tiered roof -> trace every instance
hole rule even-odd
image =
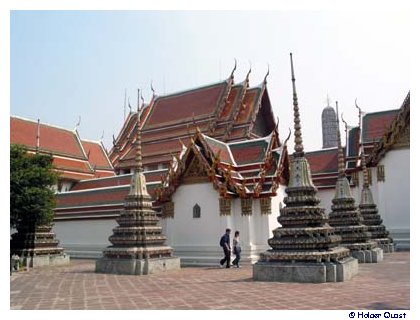
[[[154,96],[149,104],[140,108],[140,123],[142,134],[142,142],[143,164],[147,167],[162,164],[168,165],[172,158],[171,154],[180,153],[181,147],[179,140],[184,144],[188,144],[191,129],[197,127],[205,134],[224,142],[236,141],[265,136],[271,132],[275,126],[274,118],[266,87],[266,78],[260,86],[249,88],[248,74],[247,79],[241,83],[234,84],[233,74],[225,81],[194,89],[163,96]],[[110,158],[116,169],[128,169],[134,167],[134,155],[133,148],[135,140],[135,134],[137,113],[131,113],[127,118],[120,133],[114,142],[114,146],[110,152]]]
[[[10,116],[10,143],[24,145],[31,153],[38,152],[53,155],[53,165],[60,174],[62,179],[75,180],[90,179],[96,177],[113,176],[114,172],[103,145],[99,142],[81,140],[76,130],[70,130],[42,123],[39,124],[39,139],[37,139],[38,133],[38,122],[14,116]]]

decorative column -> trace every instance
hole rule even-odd
[[[180,259],[172,256],[172,248],[164,244],[166,238],[162,233],[162,228],[157,225],[159,221],[157,214],[152,208],[152,200],[147,191],[145,177],[142,171],[140,116],[138,120],[136,146],[135,171],[132,177],[129,194],[125,198],[124,208],[117,219],[118,226],[113,229],[113,235],[108,238],[112,244],[103,251],[103,257],[96,262],[96,272],[119,274],[142,275],[161,272],[180,268]]]
[[[295,84],[292,55],[290,53],[293,90],[295,151],[290,166],[290,178],[288,186],[285,191],[287,195],[284,199],[285,207],[280,209],[280,215],[277,220],[282,226],[273,231],[274,236],[267,241],[272,249],[260,254],[260,259],[253,267],[253,280],[268,281],[293,282],[311,282],[315,283],[345,281],[351,279],[358,271],[358,265],[357,260],[351,257],[348,249],[337,246],[342,238],[334,233],[334,229],[329,225],[325,209],[319,206],[320,200],[316,195],[317,191],[312,181],[310,167],[304,155],[302,140],[300,117]]]
[[[339,128],[339,121],[337,115],[337,134],[338,156],[338,176],[335,191],[335,196],[332,201],[332,211],[329,215],[329,224],[334,227],[336,234],[340,235],[342,239],[341,244],[350,250],[353,257],[358,259],[359,263],[375,263],[383,260],[383,253],[382,249],[378,248],[376,242],[371,240],[371,235],[368,231],[368,227],[363,224],[363,219],[355,204],[355,200],[351,194],[350,185],[345,173],[343,150],[341,143],[341,138]],[[336,101],[336,111],[338,116],[338,104]]]

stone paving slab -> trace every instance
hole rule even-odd
[[[264,282],[252,281],[252,265],[247,265],[240,268],[186,268],[161,274],[141,276],[95,274],[95,260],[72,260],[68,266],[42,267],[11,275],[10,290],[11,309],[56,309],[60,310],[77,309],[92,309],[96,310],[109,309],[150,309],[154,310],[173,309],[182,310],[186,309],[203,310],[213,309],[292,310],[319,309],[324,310],[339,309],[410,309],[410,257],[409,252],[396,252],[389,254],[385,254],[382,262],[375,264],[359,264],[359,273],[350,282],[311,284]]]

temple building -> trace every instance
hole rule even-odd
[[[267,88],[267,75],[258,86],[249,87],[249,72],[243,81],[234,83],[234,69],[226,80],[197,88],[161,96],[154,94],[150,102],[144,103],[139,93],[137,110],[128,115],[108,154],[101,143],[81,140],[76,130],[69,130],[16,117],[11,117],[11,142],[26,145],[30,152],[45,152],[53,155],[55,168],[61,175],[58,191],[54,231],[68,254],[75,257],[98,258],[109,244],[110,231],[117,226],[116,219],[124,208],[125,199],[130,189],[130,182],[135,171],[137,130],[140,126],[143,172],[153,208],[161,219],[159,223],[169,245],[184,264],[202,265],[216,263],[220,258],[221,252],[218,241],[226,227],[240,231],[243,244],[243,261],[253,262],[269,247],[267,241],[278,226],[277,219],[289,180],[289,159],[286,142],[279,137],[277,125],[292,122],[284,119],[276,124]],[[362,174],[360,159],[360,146],[365,147],[373,197],[384,224],[399,248],[409,247],[409,94],[400,109],[366,114],[363,118],[362,128],[356,127],[349,130],[344,148],[346,171],[357,205],[360,201]],[[334,194],[335,182],[337,178],[337,147],[304,153],[311,167],[313,182],[322,207],[329,207]]]
[[[108,232],[116,226],[115,219],[123,208],[124,200],[129,191],[131,176],[135,169],[136,133],[140,125],[142,160],[148,193],[152,196],[154,209],[160,212],[162,219],[160,223],[167,238],[167,242],[174,250],[174,254],[182,259],[183,264],[205,264],[216,263],[220,257],[219,239],[226,227],[240,231],[243,244],[243,261],[257,261],[259,253],[267,248],[267,240],[275,226],[279,208],[288,178],[288,164],[287,147],[280,141],[267,89],[267,75],[258,87],[249,87],[249,72],[244,81],[234,84],[233,72],[225,81],[191,90],[163,96],[154,95],[149,103],[138,104],[138,110],[127,117],[122,129],[115,139],[110,158],[118,176],[79,181],[70,191],[59,195],[55,221],[55,230],[71,255],[85,257],[99,257],[104,247],[108,246]]]
[[[368,179],[373,198],[383,222],[393,239],[397,249],[408,249],[410,245],[410,141],[409,137],[410,125],[410,93],[408,93],[399,109],[395,109],[363,114],[360,125],[350,127],[346,125],[346,144],[343,150],[345,157],[345,171],[351,187],[357,206],[361,201],[361,197],[363,185],[363,170],[361,161],[362,147],[366,156]],[[318,196],[321,200],[321,205],[328,208],[335,193],[335,184],[338,174],[337,148],[306,152],[306,156],[311,168],[313,181],[318,190]]]
[[[100,141],[96,141],[82,140],[79,136],[77,130],[70,130],[47,124],[14,116],[10,116],[10,143],[22,145],[31,153],[50,154],[53,158],[53,164],[59,175],[59,182],[55,187],[58,192],[63,192],[68,191],[79,181],[89,179],[115,176],[114,170],[104,147]]]

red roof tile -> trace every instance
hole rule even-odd
[[[247,122],[250,121],[250,117],[255,107],[256,99],[258,95],[258,88],[254,88],[254,89],[247,90],[247,91],[243,100],[243,102],[237,118],[235,122],[235,124],[242,124]]]
[[[217,155],[220,151],[220,161],[231,164],[233,164],[233,160],[230,154],[229,149],[227,145],[221,142],[211,138],[207,136],[203,136],[207,144],[215,155]]]
[[[399,109],[395,110],[392,110],[380,112],[370,113],[366,114],[363,119],[363,138],[364,142],[372,141],[381,139],[383,135],[390,125],[398,113]]]
[[[68,130],[55,127],[40,123],[40,150],[51,152],[55,154],[68,155],[77,158],[85,159],[82,147],[80,144],[75,132]],[[36,149],[37,122],[22,119],[14,117],[10,117],[10,142],[12,143],[24,145],[32,149]]]
[[[237,165],[242,165],[252,163],[260,162],[264,161],[268,144],[265,140],[261,139],[256,140],[252,140],[246,141],[239,143],[233,143],[229,144],[229,147]]]
[[[232,110],[232,108],[235,102],[239,97],[240,89],[243,86],[242,85],[238,86],[233,86],[230,92],[226,103],[225,106],[222,111],[219,120],[222,121],[228,120],[231,114]]]
[[[151,113],[145,125],[145,129],[169,123],[184,122],[187,118],[192,118],[193,113],[196,119],[202,116],[215,114],[214,113],[220,98],[224,91],[227,84],[225,81],[217,84],[195,90],[157,98],[152,107]]]
[[[96,167],[96,169],[107,170],[109,170],[113,172],[113,169],[104,150],[102,145],[98,142],[94,142],[90,141],[82,140],[82,144],[85,151],[88,156],[89,163],[90,163],[92,167]]]
[[[131,175],[122,175],[120,176],[116,176],[111,178],[101,179],[95,179],[80,181],[77,183],[75,185],[71,190],[72,191],[76,191],[88,189],[99,188],[109,187],[116,186],[127,185],[129,184],[131,179]]]
[[[53,164],[56,169],[61,170],[66,170],[77,171],[77,172],[93,174],[93,173],[87,162],[88,161],[78,161],[73,159],[65,158],[61,158],[53,157]]]
[[[334,149],[327,149],[311,152],[306,152],[305,154],[306,158],[309,163],[312,174],[326,173],[331,172],[338,172],[338,160],[337,149],[333,148]]]

